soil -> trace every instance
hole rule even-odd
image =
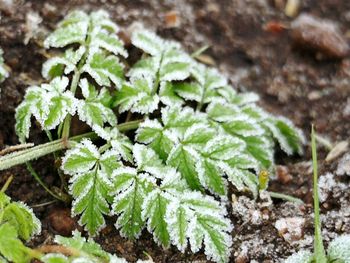
[[[22,100],[26,87],[43,81],[40,74],[46,53],[42,46],[42,39],[68,11],[77,8],[89,11],[102,8],[109,12],[113,20],[125,29],[136,21],[141,22],[164,37],[178,40],[191,52],[205,45],[211,46],[206,52],[212,62],[226,74],[237,89],[254,91],[261,96],[261,106],[274,114],[288,117],[303,130],[308,140],[311,123],[315,124],[318,134],[334,143],[349,139],[350,131],[350,56],[334,60],[322,58],[314,52],[293,45],[289,28],[292,18],[286,17],[283,8],[285,0],[180,0],[176,1],[140,0],[89,0],[17,1],[1,0],[0,5],[0,44],[4,51],[4,58],[11,70],[11,76],[3,83],[0,104],[0,148],[19,143],[14,131],[14,118],[15,108]],[[275,162],[281,165],[279,176],[270,182],[270,190],[293,195],[304,200],[305,205],[299,205],[275,199],[271,205],[262,200],[257,203],[245,198],[239,198],[233,202],[235,211],[231,216],[235,227],[233,231],[234,245],[231,262],[279,262],[301,248],[312,249],[313,221],[312,206],[311,157],[309,144],[306,144],[304,156],[288,157],[278,152]],[[43,224],[43,233],[29,244],[33,246],[51,242],[54,234],[64,234],[76,225],[75,219],[70,219],[69,208],[58,202],[47,205],[40,205],[53,200],[35,181],[23,165],[0,172],[0,186],[11,174],[15,178],[7,192],[15,200],[20,200],[31,206]],[[339,234],[350,233],[350,195],[349,191],[350,177],[346,175],[336,175],[340,156],[328,164],[325,160],[328,150],[320,145],[319,156],[320,175],[325,175],[324,199],[321,206],[324,238],[326,243]],[[134,262],[139,258],[145,258],[144,251],[156,262],[187,262],[195,260],[206,262],[203,251],[193,255],[188,251],[183,255],[173,247],[163,251],[145,231],[138,240],[129,241],[121,237],[115,229],[111,218],[108,225],[96,239],[107,250]],[[350,2],[345,0],[307,0],[302,2],[298,13],[308,13],[320,18],[326,18],[339,25],[343,35],[350,37]],[[51,186],[60,186],[60,181],[51,156],[33,162],[34,167],[46,183]],[[288,238],[285,231],[278,231],[274,224],[280,219],[299,217],[306,219],[301,228],[301,233]],[[26,15],[36,13],[43,19],[37,32],[25,45],[23,40],[29,33]],[[46,141],[37,124],[33,123],[34,127],[30,138],[30,142],[39,143]],[[179,25],[171,28],[165,21],[169,11],[175,11]]]

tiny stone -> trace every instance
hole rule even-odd
[[[318,91],[311,91],[308,95],[308,99],[311,101],[317,100],[321,98],[322,97],[322,93]]]
[[[76,224],[75,220],[71,217],[70,210],[68,209],[62,208],[58,208],[60,209],[56,209],[50,213],[48,217],[49,221],[49,224],[53,229],[55,231],[59,234],[65,236],[70,236],[73,230],[76,229]]]
[[[276,168],[277,180],[283,184],[287,184],[293,180],[293,178],[290,174],[288,168],[286,166],[278,165]]]
[[[180,26],[181,22],[179,15],[177,11],[169,11],[164,15],[165,27],[168,28],[175,28]]]
[[[336,172],[337,175],[350,175],[350,154],[348,153],[341,158],[338,164],[338,166]]]
[[[275,226],[278,231],[279,235],[283,237],[287,242],[292,243],[295,241],[300,240],[303,236],[304,231],[305,219],[300,217],[290,217],[288,218],[283,218],[276,221]]]
[[[291,25],[291,34],[294,41],[297,46],[319,52],[330,58],[344,58],[349,52],[349,47],[347,41],[341,33],[338,27],[334,22],[327,20],[323,20],[308,14],[302,14],[294,20]]]

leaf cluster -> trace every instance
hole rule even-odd
[[[117,34],[118,26],[109,19],[107,13],[100,11],[89,14],[79,11],[74,11],[66,16],[56,29],[44,42],[45,47],[64,48],[64,52],[58,56],[54,56],[44,63],[42,73],[49,83],[28,87],[24,100],[18,107],[16,113],[16,131],[22,143],[29,137],[32,116],[47,131],[55,129],[59,138],[69,135],[70,118],[75,115],[89,126],[106,143],[100,147],[86,138],[66,152],[62,161],[62,170],[70,176],[69,191],[73,198],[72,213],[80,216],[80,222],[91,235],[96,235],[105,224],[105,216],[117,215],[116,227],[127,238],[137,238],[145,227],[153,235],[156,242],[166,247],[173,245],[183,252],[188,247],[195,253],[204,246],[207,257],[217,262],[228,262],[231,251],[232,238],[231,234],[232,226],[227,216],[226,208],[228,187],[231,184],[240,191],[249,190],[255,198],[260,190],[257,175],[261,170],[273,170],[275,149],[277,145],[288,154],[302,153],[303,135],[289,120],[271,115],[257,105],[258,97],[255,93],[239,93],[230,86],[226,77],[216,70],[199,63],[182,49],[179,43],[163,39],[146,29],[135,30],[131,37],[132,48],[142,50],[142,55],[135,64],[127,60],[128,54]],[[127,136],[116,129],[117,122],[141,115],[143,119],[135,133]]]

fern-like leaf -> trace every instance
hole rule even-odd
[[[119,91],[116,96],[115,105],[119,105],[119,112],[124,112],[130,110],[133,112],[137,112],[142,114],[146,114],[151,113],[158,108],[159,98],[157,94],[153,94],[154,82],[149,78],[145,78],[141,79],[132,79],[130,83],[124,83]]]
[[[112,151],[107,151],[101,155],[96,147],[89,140],[85,139],[73,149],[66,152],[66,154],[62,162],[62,169],[68,174],[72,175],[70,182],[70,191],[74,199],[72,206],[72,210],[73,214],[81,214],[80,224],[85,226],[86,230],[93,235],[97,233],[105,224],[104,215],[109,214],[109,204],[111,201],[110,192],[113,186],[111,180],[111,176],[110,172],[118,168],[120,165],[117,159],[118,155]]]
[[[33,86],[28,88],[23,102],[16,108],[16,132],[19,137],[21,142],[24,142],[26,138],[28,138],[31,124],[30,121],[31,116],[34,116],[41,125],[43,129],[48,130],[53,129],[61,123],[68,114],[73,115],[76,110],[77,101],[74,97],[71,92],[66,90],[68,83],[68,78],[64,77],[60,78],[56,77],[48,84],[43,84],[40,86]]]
[[[105,123],[107,123],[111,126],[115,126],[117,122],[116,117],[114,113],[110,107],[112,100],[112,98],[107,89],[102,88],[98,94],[96,88],[92,84],[88,83],[88,79],[82,79],[80,82],[82,93],[85,99],[83,100],[79,100],[77,112],[78,112],[79,119],[85,122],[101,137],[105,139],[109,139],[109,132],[105,128]]]

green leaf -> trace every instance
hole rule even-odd
[[[142,123],[140,124],[139,128],[136,132],[136,141],[147,144],[158,154],[160,158],[164,161],[166,160],[171,150],[174,146],[173,136],[170,131],[165,130],[163,126],[156,120],[151,120],[147,119]]]
[[[96,48],[91,48],[86,63],[81,70],[83,72],[87,72],[100,86],[104,86],[111,87],[111,82],[117,86],[117,87],[121,87],[123,79],[123,67],[119,60],[116,56],[112,55],[107,55],[100,50]]]
[[[132,36],[131,41],[133,45],[141,49],[145,52],[151,55],[155,56],[161,53],[163,48],[162,46],[163,44],[163,39],[159,38],[156,34],[147,30],[143,29],[144,30],[139,30],[133,33]]]
[[[208,196],[204,196],[197,192],[188,192],[180,196],[170,205],[166,215],[166,221],[168,222],[170,235],[172,242],[183,252],[187,245],[187,238],[188,238],[191,246],[191,250],[195,253],[202,247],[202,243],[204,243],[205,249],[205,253],[209,259],[211,259],[216,262],[228,262],[230,254],[230,248],[232,244],[232,238],[230,234],[232,227],[229,220],[225,218],[226,212],[215,200]]]
[[[197,101],[200,105],[211,102],[217,95],[217,89],[218,89],[227,85],[227,79],[218,72],[217,70],[205,67],[205,66],[196,62],[192,62],[191,70],[191,74],[197,82],[188,84],[192,86],[186,86],[180,87],[178,94],[182,97],[187,100],[193,100]]]
[[[132,79],[130,83],[124,83],[121,88],[118,92],[115,99],[115,105],[119,105],[119,112],[124,112],[129,110],[132,112],[137,112],[143,114],[151,113],[158,108],[159,99],[158,95],[152,94],[153,88],[153,82],[148,78],[144,78],[142,79]]]
[[[257,102],[259,100],[259,96],[255,93],[252,92],[238,93],[236,91],[233,87],[229,86],[225,86],[217,90],[220,96],[230,104],[236,105],[240,105],[239,106]]]
[[[21,241],[19,240],[16,228],[9,223],[5,223],[1,225],[0,226],[0,254],[6,258],[7,260],[18,263],[28,263],[31,261],[31,257],[29,255],[29,251],[30,249],[25,247]]]
[[[271,118],[264,123],[269,129],[272,133],[274,137],[278,142],[283,151],[290,155],[294,153],[302,154],[303,150],[302,146],[305,142],[302,132],[296,128],[288,119],[283,118]]]
[[[148,231],[154,235],[157,242],[167,248],[170,244],[170,237],[167,229],[168,227],[167,223],[165,220],[165,216],[167,208],[169,201],[167,197],[158,189],[150,193],[144,202],[143,207],[142,215],[145,221],[147,219],[147,227]]]
[[[115,195],[113,206],[113,211],[118,217],[116,224],[116,228],[121,230],[121,234],[129,238],[136,238],[140,235],[141,231],[144,227],[145,223],[141,215],[143,202],[152,189],[152,183],[148,177],[143,174],[138,174],[136,169],[128,167],[124,167],[114,170],[113,176]]]
[[[41,233],[41,224],[39,220],[35,216],[32,210],[23,203],[16,202],[12,202],[5,207],[2,212],[2,221],[8,223],[16,229],[18,233],[19,238],[23,240],[28,241],[32,236]]]
[[[133,145],[129,138],[125,135],[119,132],[118,128],[114,128],[109,132],[110,136],[110,142],[113,149],[114,150],[119,153],[122,159],[131,163],[133,163],[132,148]]]
[[[252,156],[258,161],[259,161],[262,167],[267,169],[271,167],[271,166],[274,162],[273,155],[273,149],[270,141],[264,137],[250,136],[252,137],[245,137],[244,140],[246,142],[247,148],[247,152]]]
[[[200,190],[202,189],[198,176],[196,169],[196,164],[198,161],[199,156],[191,147],[180,144],[173,148],[173,149],[170,153],[167,162],[167,164],[175,168],[179,171],[190,187],[191,189]]]
[[[80,86],[85,100],[80,100],[78,104],[78,115],[80,120],[85,122],[101,137],[105,139],[109,139],[110,135],[105,126],[106,123],[113,127],[117,124],[117,120],[115,115],[113,111],[110,107],[110,103],[112,98],[106,88],[102,88],[98,94],[95,88],[92,84],[88,83],[87,79],[82,79],[80,82]]]
[[[162,102],[164,104],[168,106],[181,105],[184,103],[183,99],[176,94],[175,91],[174,92],[176,85],[175,87],[173,86],[178,84],[166,81],[162,81],[160,85],[159,93],[160,99]]]
[[[127,51],[125,50],[123,46],[123,42],[119,39],[115,33],[111,34],[106,30],[104,30],[99,27],[94,27],[91,33],[91,37],[90,48],[102,48],[114,54],[115,55],[122,55],[123,57],[127,57],[128,55]]]
[[[57,29],[47,37],[44,43],[45,48],[54,47],[63,47],[70,44],[77,43],[83,44],[86,38],[89,24],[89,16],[85,13],[81,11],[73,11],[66,16],[64,20],[60,22]]]
[[[110,172],[115,168],[119,167],[117,154],[111,151],[107,151],[101,155],[95,146],[89,140],[85,139],[74,148],[66,152],[66,154],[62,162],[62,168],[64,171],[72,176],[70,180],[70,191],[74,199],[72,206],[72,211],[73,215],[82,214],[79,223],[85,226],[85,228],[91,235],[95,235],[105,224],[104,215],[109,214],[110,192],[112,188],[111,176]],[[113,160],[113,155],[115,156]]]
[[[69,79],[65,77],[60,78],[56,77],[48,84],[42,84],[40,87],[36,86],[29,87],[26,92],[25,99],[17,108],[15,117],[16,119],[16,132],[22,143],[29,135],[30,125],[30,119],[33,114],[40,124],[41,124],[42,128],[48,130],[53,129],[61,123],[68,114],[74,114],[77,102],[73,95],[70,91],[66,91]]]
[[[86,49],[84,46],[80,46],[77,50],[71,49],[67,49],[64,54],[63,56],[58,56],[51,58],[44,63],[42,69],[42,75],[47,79],[51,79],[55,77],[61,76],[63,73],[67,75],[76,69],[77,67],[78,62],[79,62],[86,51]]]

